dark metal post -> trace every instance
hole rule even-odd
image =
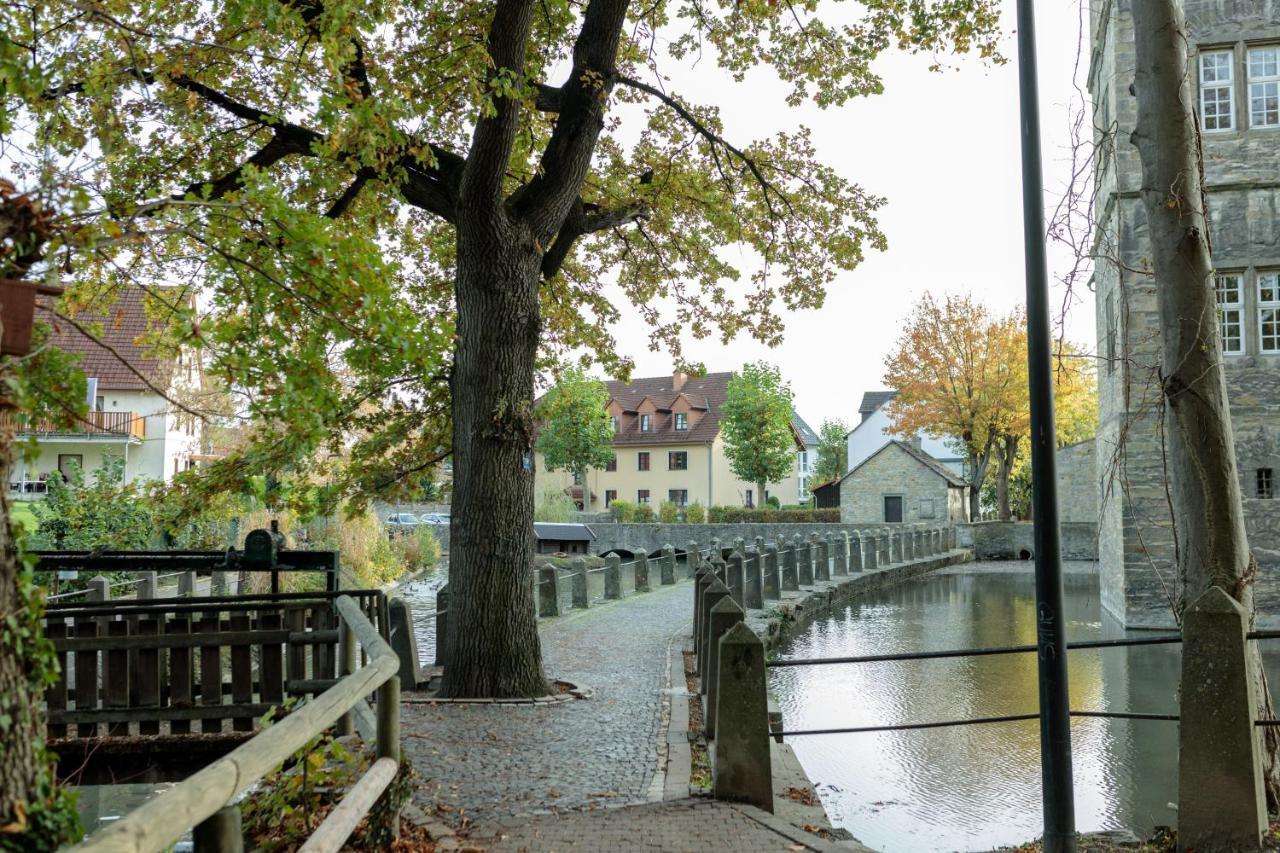
[[[1017,6],[1025,256],[1028,330],[1033,512],[1034,524],[1043,816],[1045,853],[1072,853],[1076,850],[1067,666],[1056,479],[1056,440],[1043,206],[1043,198],[1033,0],[1018,0]]]

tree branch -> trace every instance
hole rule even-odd
[[[551,245],[542,257],[541,270],[544,279],[550,279],[559,271],[577,239],[584,235],[616,227],[634,220],[648,218],[649,208],[647,204],[636,202],[617,208],[587,212],[583,201],[577,200]]]

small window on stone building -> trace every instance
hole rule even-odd
[[[644,505],[648,505],[650,502],[650,491],[646,489],[642,489],[637,491],[637,503]]]
[[[1274,495],[1273,478],[1273,470],[1270,468],[1258,468],[1256,474],[1256,496],[1261,499],[1272,499]]]
[[[935,503],[933,499],[925,498],[920,500],[919,516],[923,519],[931,519],[935,518]]]
[[[1250,119],[1250,127],[1280,127],[1280,47],[1273,45],[1249,49],[1247,69]]]
[[[903,497],[899,495],[885,496],[883,500],[884,506],[884,521],[887,523],[897,523],[903,521]]]
[[[1258,310],[1260,351],[1264,353],[1280,353],[1280,272],[1272,271],[1258,274],[1257,284],[1258,288]]]
[[[1215,286],[1221,333],[1223,352],[1228,353],[1244,353],[1244,334],[1243,313],[1244,305],[1242,277],[1239,273],[1215,274]]]
[[[1206,131],[1225,131],[1234,129],[1234,56],[1232,50],[1200,53],[1199,60],[1200,101],[1202,128]]]

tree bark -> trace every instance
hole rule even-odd
[[[1136,58],[1137,125],[1131,138],[1142,163],[1142,198],[1147,220],[1162,335],[1162,380],[1173,515],[1181,589],[1180,611],[1212,586],[1220,586],[1253,616],[1257,565],[1247,540],[1222,358],[1199,137],[1189,80],[1188,33],[1180,0],[1137,0],[1133,5]],[[1268,801],[1275,804],[1280,790],[1277,757],[1280,734],[1270,727],[1265,730]],[[1260,716],[1272,717],[1272,706],[1255,643],[1250,645],[1260,689]]]
[[[756,483],[757,493],[755,500],[755,503],[757,507],[762,509],[767,508],[767,501],[765,497],[767,484],[764,482],[760,482]]]
[[[456,282],[457,340],[452,379],[454,481],[450,565],[450,617],[447,625],[450,659],[443,675],[442,692],[447,697],[529,697],[549,692],[542,667],[533,598],[533,383],[540,324],[538,298],[541,258],[530,230],[515,219],[481,208],[459,216]]]
[[[970,455],[972,478],[969,489],[969,509],[970,521],[979,521],[981,516],[980,494],[989,466],[994,441],[989,439],[981,453],[971,450]]]
[[[1001,438],[998,462],[996,488],[999,517],[1003,521],[1009,521],[1012,515],[1010,507],[1009,488],[1012,467],[1016,458],[1019,440],[1019,436],[1013,435],[1007,435]]]

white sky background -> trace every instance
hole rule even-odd
[[[685,342],[687,359],[704,363],[709,371],[736,370],[745,362],[763,359],[779,365],[795,395],[797,411],[816,429],[827,416],[857,422],[856,410],[863,391],[882,388],[883,360],[896,341],[903,319],[926,289],[936,294],[971,292],[995,312],[1004,313],[1025,300],[1014,0],[1004,0],[1002,53],[1011,61],[1002,67],[946,57],[953,69],[929,72],[932,57],[888,53],[877,64],[886,92],[824,111],[810,104],[790,110],[784,103],[784,89],[769,72],[758,72],[737,85],[708,59],[694,69],[671,69],[670,91],[694,102],[719,104],[728,140],[745,142],[802,124],[811,128],[820,159],[869,191],[888,198],[878,217],[889,244],[887,252],[869,252],[861,266],[836,278],[820,311],[785,312],[785,343],[771,350],[746,337],[724,346],[717,337]],[[1040,0],[1036,5],[1047,218],[1070,175],[1069,134],[1079,28],[1080,0]],[[624,320],[614,328],[622,352],[636,359],[635,376],[659,376],[672,370],[670,355],[648,350],[648,326],[632,311],[624,311]],[[1067,337],[1093,351],[1095,338],[1093,295],[1082,286],[1066,317]],[[1050,279],[1070,265],[1070,257],[1050,247]],[[1087,46],[1079,77],[1087,73]]]

